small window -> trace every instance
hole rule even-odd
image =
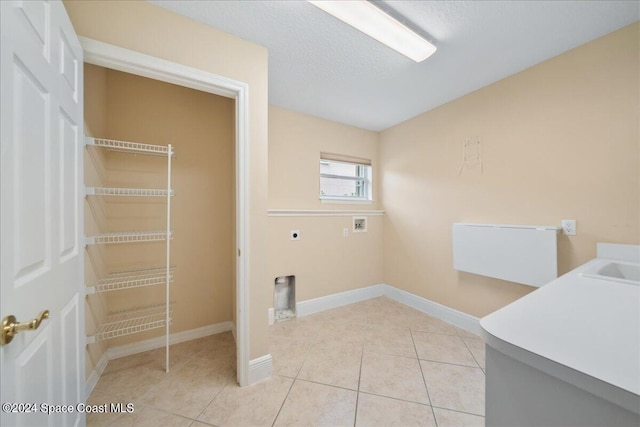
[[[372,201],[371,176],[371,161],[363,159],[349,158],[342,156],[322,154],[320,160],[320,199],[327,199],[351,201]]]

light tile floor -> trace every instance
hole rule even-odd
[[[235,379],[235,345],[231,333],[224,333],[171,346],[171,373],[164,373],[164,348],[110,361],[87,404],[134,403],[135,412],[128,414],[89,414],[87,420],[89,426],[330,426],[420,426],[441,427],[484,426],[484,344],[481,338],[387,298],[381,297],[313,315],[276,323],[270,330],[270,352],[273,358],[273,377],[250,387],[238,388]]]

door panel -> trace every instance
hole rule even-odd
[[[47,158],[49,151],[49,137],[47,133],[49,120],[49,94],[40,83],[19,63],[14,63],[14,95],[13,110],[14,142],[14,179],[13,200],[15,219],[15,228],[11,229],[14,245],[16,280],[17,287],[40,274],[44,273],[49,262],[48,243],[49,237],[47,219],[49,215],[41,215],[49,209],[47,198]]]
[[[61,55],[60,68],[60,72],[68,85],[70,90],[70,94],[74,101],[77,101],[78,89],[78,78],[77,80],[79,64],[78,58],[74,55],[73,51],[63,32],[60,37],[60,49]]]
[[[21,13],[17,19],[24,19],[26,25],[20,25],[26,29],[27,37],[33,42],[38,45],[43,56],[49,58],[49,37],[47,31],[47,25],[50,20],[50,10],[48,2],[42,1],[25,0],[15,2],[15,6]]]
[[[84,351],[83,346],[83,341],[79,325],[84,320],[80,318],[80,309],[77,294],[61,311],[62,326],[61,330],[62,334],[62,352],[60,362],[60,370],[63,381],[62,385],[61,402],[80,402],[84,400],[84,385],[80,374],[77,369],[80,364],[81,351]],[[65,420],[64,425],[71,425],[72,415],[64,415]]]
[[[62,3],[58,1],[0,1],[0,151],[0,318],[13,315],[21,322],[28,322],[46,308],[50,314],[37,330],[18,333],[11,342],[0,347],[1,393],[3,403],[75,404],[84,401],[85,367],[84,304],[82,235],[83,231],[82,190],[82,142],[83,127],[82,51]],[[70,414],[44,415],[40,412],[22,413],[0,413],[0,425],[85,425],[85,416],[74,411]]]
[[[16,388],[16,402],[39,404],[45,402],[54,402],[53,387],[53,350],[52,329],[51,325],[47,325],[43,331],[35,338],[15,360]],[[52,425],[52,419],[45,414],[33,411],[28,413],[12,414],[16,416],[14,424],[7,425],[43,426]]]
[[[60,222],[59,227],[61,236],[60,243],[60,250],[61,262],[63,262],[69,257],[76,256],[79,250],[78,227],[78,210],[76,193],[78,186],[78,154],[80,142],[78,127],[64,111],[60,111],[59,116],[60,137],[59,140],[60,162],[60,197],[59,201],[60,211]]]

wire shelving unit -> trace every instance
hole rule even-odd
[[[153,231],[135,231],[115,232],[85,237],[85,245],[122,244],[166,241],[166,254],[165,267],[112,273],[98,281],[95,286],[87,287],[87,295],[165,284],[166,289],[165,304],[112,313],[107,318],[106,322],[99,326],[95,333],[87,337],[87,343],[91,343],[164,327],[165,331],[165,370],[169,373],[169,328],[171,323],[170,296],[170,285],[173,280],[173,268],[170,264],[171,258],[170,243],[172,238],[171,223],[171,197],[175,194],[171,187],[172,159],[174,155],[172,145],[163,146],[101,138],[85,137],[85,146],[99,148],[126,153],[166,157],[167,165],[167,174],[166,189],[99,187],[87,187],[85,194],[89,196],[161,197],[166,197],[166,229]]]

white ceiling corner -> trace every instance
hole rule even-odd
[[[632,23],[640,19],[640,1],[387,1],[375,2],[382,8],[426,37],[437,46],[438,51],[423,63],[416,63],[379,43],[304,1],[150,1],[155,4],[239,37],[267,47],[269,51],[269,104],[370,130],[382,130]]]

